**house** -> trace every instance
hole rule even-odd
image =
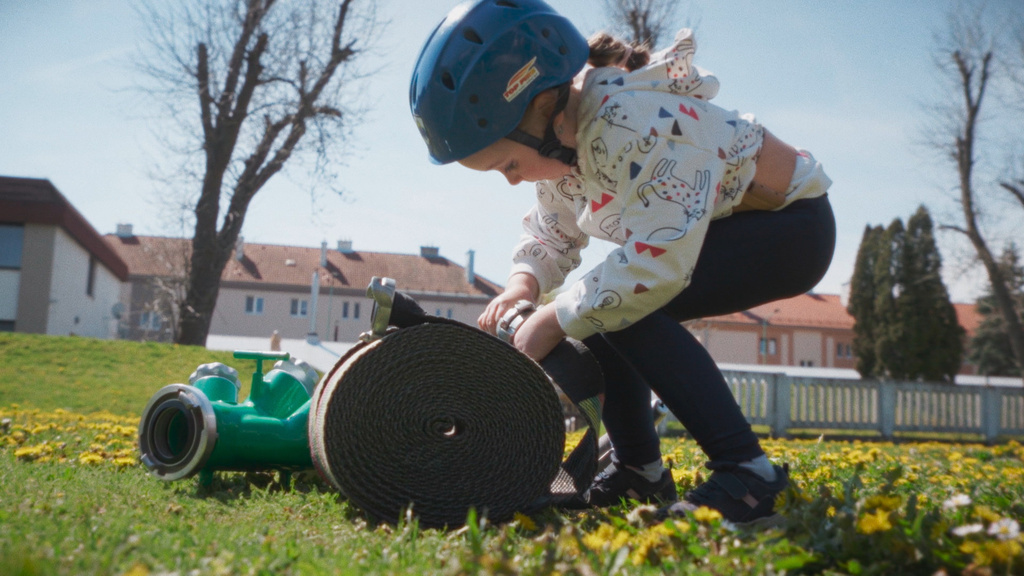
[[[117,336],[116,327],[123,308],[119,303],[121,285],[127,278],[127,265],[102,237],[47,179],[0,177],[0,331],[110,338]]]
[[[854,370],[857,360],[853,352],[854,318],[848,313],[840,295],[808,293],[758,306],[742,312],[690,321],[684,324],[709,351],[718,364],[811,367]],[[959,322],[966,332],[966,339],[972,337],[981,321],[974,304],[954,304]],[[976,374],[975,368],[965,361],[960,374]]]
[[[221,277],[220,289],[210,326],[209,335],[269,338],[275,330],[282,339],[309,338],[333,342],[355,342],[370,326],[371,302],[365,292],[373,276],[394,277],[399,290],[414,298],[429,313],[473,324],[488,302],[502,291],[502,287],[474,273],[471,251],[465,267],[440,255],[436,247],[422,247],[419,254],[399,254],[353,250],[351,241],[341,241],[330,250],[325,243],[319,248],[250,243],[240,239]],[[185,266],[190,252],[190,241],[185,239],[134,235],[129,225],[121,225],[118,234],[106,235],[106,240],[128,265],[127,305],[125,338],[166,341],[173,340],[176,296],[182,292]]]

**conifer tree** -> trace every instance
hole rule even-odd
[[[874,353],[877,360],[873,375],[877,377],[902,378],[906,371],[906,353],[902,345],[904,337],[902,327],[898,317],[896,302],[902,285],[902,264],[901,257],[904,241],[905,229],[901,219],[897,218],[893,220],[881,237],[874,269],[874,283],[875,297],[873,311],[874,333]]]
[[[866,226],[862,238],[857,254],[853,276],[851,280],[847,310],[855,320],[854,328],[853,351],[857,361],[856,368],[863,378],[873,377],[877,363],[874,351],[874,309],[875,293],[874,270],[884,229],[880,226]]]
[[[985,375],[1006,376],[1024,376],[1016,362],[1007,331],[1005,319],[996,303],[990,287],[989,292],[977,300],[977,310],[983,319],[970,343],[968,358],[978,367],[978,372]],[[1021,264],[1019,252],[1015,244],[1011,243],[1004,250],[999,263],[1017,305],[1017,317],[1024,315],[1024,268]]]
[[[904,354],[900,377],[911,379],[923,378],[928,381],[951,381],[960,368],[963,352],[963,332],[941,276],[941,258],[934,241],[932,220],[926,208],[922,205],[908,221],[902,248],[899,293],[896,302],[897,316],[902,336],[901,348]]]

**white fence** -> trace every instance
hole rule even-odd
[[[863,431],[876,431],[884,438],[892,438],[895,433],[955,433],[978,434],[990,443],[1002,436],[1024,436],[1024,390],[1015,388],[964,386],[925,383],[811,378],[769,373],[723,370],[724,375],[738,403],[751,424],[768,426],[773,436],[784,437],[793,429],[817,429]]]

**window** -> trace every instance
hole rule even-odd
[[[358,319],[360,314],[360,305],[357,301],[357,303],[354,303],[353,312],[353,317],[354,319]]]
[[[94,296],[94,290],[96,270],[96,261],[94,257],[90,256],[88,268],[86,294],[89,296]]]
[[[767,339],[760,339],[759,351],[761,355],[768,355],[773,356],[777,354],[777,341],[775,338]]]
[[[812,367],[814,366],[814,362],[809,360],[801,360],[799,364],[802,367]]]
[[[263,313],[264,305],[264,300],[262,297],[248,296],[246,298],[245,311],[247,314],[260,315]]]
[[[157,312],[145,311],[140,313],[139,318],[139,328],[146,330],[152,330],[156,331],[160,330],[162,323],[161,315]]]
[[[448,319],[452,319],[453,317],[453,309],[450,309],[450,307],[447,311],[447,317]]]
[[[851,344],[846,343],[836,343],[836,358],[851,358],[853,357]]]
[[[23,226],[17,225],[6,225],[0,225],[0,268],[20,269],[22,257],[24,230]]]
[[[348,318],[349,314],[349,304],[346,300],[346,302],[343,302],[342,314],[342,318]]]
[[[303,299],[291,299],[290,314],[297,317],[303,317],[307,316],[308,312],[308,301]]]

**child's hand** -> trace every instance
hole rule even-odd
[[[550,352],[566,335],[558,323],[554,305],[548,305],[542,307],[530,316],[515,333],[512,343],[517,349],[536,361],[542,361]]]
[[[488,305],[478,319],[478,324],[481,329],[492,334],[496,334],[497,325],[503,314],[520,300],[526,300],[536,303],[539,291],[539,286],[536,280],[531,274],[519,273],[511,277],[505,290],[502,294],[494,298]]]

